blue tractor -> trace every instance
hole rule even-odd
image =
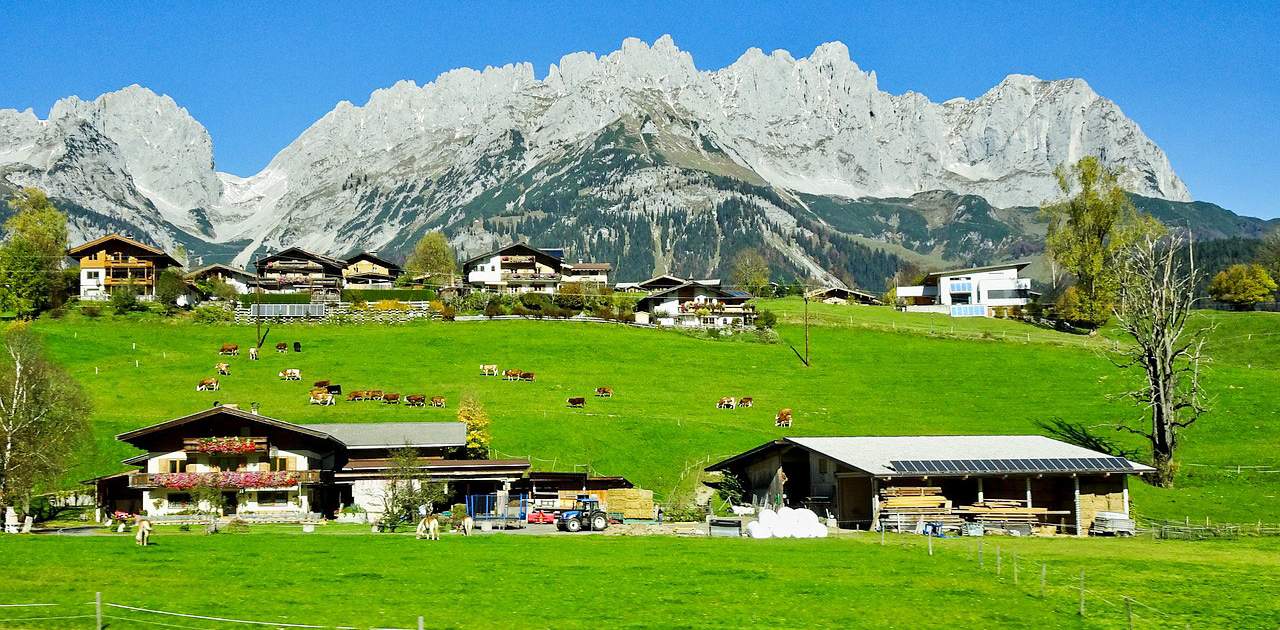
[[[607,514],[601,509],[598,499],[580,497],[575,500],[573,508],[562,512],[557,523],[557,528],[562,531],[577,532],[584,530],[599,531],[606,529],[609,522]]]

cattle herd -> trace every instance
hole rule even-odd
[[[393,405],[402,403],[406,406],[444,408],[447,400],[442,396],[432,396],[428,398],[425,394],[409,394],[403,396],[399,393],[374,389],[350,391],[346,396],[347,402],[375,401]],[[309,403],[324,406],[334,405],[342,388],[325,380],[315,382],[309,393]],[[741,398],[721,397],[716,404],[716,409],[736,409],[753,407],[753,397],[746,396]],[[508,369],[500,373],[504,381],[535,382],[535,373],[517,369]],[[775,426],[787,428],[792,427],[792,408],[783,408],[775,415]],[[217,377],[202,378],[196,388],[197,391],[217,391],[220,387]],[[278,373],[279,380],[287,381],[302,381],[301,369],[287,368]],[[239,356],[238,344],[223,343],[219,351],[219,356]],[[480,376],[498,376],[500,372],[497,364],[480,364]],[[576,396],[565,400],[569,408],[585,408],[586,396]],[[595,389],[595,397],[613,398],[614,388],[602,386]],[[231,375],[229,363],[219,362],[214,366],[219,376]],[[278,353],[289,352],[289,345],[283,341],[274,345]],[[249,347],[250,360],[258,360],[258,347]],[[301,352],[301,342],[293,342],[294,352]]]

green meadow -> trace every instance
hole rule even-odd
[[[1112,397],[1141,376],[1114,368],[1105,351],[1120,338],[1111,329],[1091,338],[1010,321],[896,313],[889,308],[811,305],[810,366],[804,366],[803,304],[795,298],[765,303],[781,315],[778,343],[760,343],[754,333],[727,340],[710,340],[673,332],[604,324],[545,321],[428,322],[399,325],[272,325],[259,362],[248,361],[247,351],[229,359],[232,375],[221,377],[221,392],[195,392],[199,379],[213,375],[221,343],[237,343],[246,351],[256,337],[253,326],[205,325],[154,316],[46,319],[35,324],[53,358],[87,389],[93,404],[94,448],[65,481],[123,470],[120,460],[136,453],[112,438],[117,433],[204,409],[216,402],[260,405],[263,414],[293,422],[451,421],[460,396],[477,396],[492,417],[495,455],[530,457],[537,469],[589,469],[600,474],[623,475],[672,504],[688,496],[705,464],[784,435],[1038,433],[1037,420],[1059,417],[1104,428],[1119,419],[1141,419],[1142,411]],[[1280,521],[1280,475],[1260,470],[1280,468],[1280,314],[1204,312],[1199,318],[1217,323],[1208,348],[1215,359],[1205,376],[1214,408],[1183,435],[1179,486],[1171,491],[1134,484],[1134,507],[1145,517],[1225,522]],[[446,396],[450,408],[441,410],[343,401],[332,407],[308,405],[307,390],[315,380],[330,380],[347,390],[368,389]],[[483,362],[537,373],[533,384],[478,375]],[[720,396],[753,396],[755,408],[718,411],[714,405]],[[773,427],[774,413],[785,406],[794,409],[795,425],[789,430]],[[289,367],[302,370],[302,382],[281,382],[276,373]],[[1141,449],[1141,438],[1116,431],[1115,440]],[[596,386],[614,387],[612,400],[590,397]],[[585,409],[567,409],[569,396],[588,396]],[[281,340],[291,346],[284,355],[272,349]]]

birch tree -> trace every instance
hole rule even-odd
[[[1190,320],[1195,302],[1196,270],[1189,251],[1184,265],[1178,251],[1186,241],[1178,233],[1161,238],[1148,237],[1126,248],[1119,258],[1119,282],[1115,315],[1120,329],[1134,340],[1117,363],[1121,368],[1142,367],[1145,384],[1122,394],[1145,410],[1141,422],[1122,423],[1118,428],[1144,437],[1149,441],[1158,485],[1171,488],[1176,470],[1174,461],[1180,432],[1194,423],[1207,409],[1201,378],[1202,366],[1209,361],[1203,350],[1211,326],[1191,326]]]
[[[26,503],[34,487],[54,481],[65,472],[79,445],[88,437],[88,405],[81,389],[65,372],[45,359],[36,336],[22,323],[14,323],[5,331],[0,359],[0,506]]]

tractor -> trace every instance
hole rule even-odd
[[[601,509],[597,499],[581,498],[576,499],[573,508],[562,512],[557,523],[557,528],[562,531],[577,532],[584,530],[593,530],[597,531],[604,530],[608,525],[608,515]]]

